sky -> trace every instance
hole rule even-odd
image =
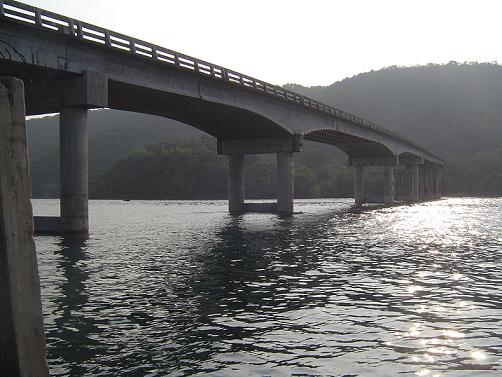
[[[160,45],[237,71],[274,84],[296,83],[307,86],[326,85],[360,73],[395,65],[406,66],[455,61],[502,62],[501,36],[502,32],[502,1],[494,0],[349,0],[256,0],[250,1],[228,0],[142,0],[23,0],[23,2]]]

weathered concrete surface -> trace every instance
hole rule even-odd
[[[88,223],[88,141],[87,118],[87,109],[79,107],[66,107],[61,110],[60,117],[60,177],[61,187],[60,204],[62,233],[68,235],[79,235],[84,236],[88,235],[89,224]]]
[[[25,122],[24,91],[22,81],[11,78],[0,78],[0,85],[0,376],[12,377],[21,376],[31,377],[48,376],[48,370],[46,362],[46,350],[41,303],[39,278],[36,255],[33,239],[33,229],[30,180],[28,166]]]
[[[395,196],[395,180],[394,167],[390,166],[385,166],[384,169],[384,197],[383,199],[385,204],[390,204],[394,202]]]
[[[419,181],[419,165],[415,164],[411,165],[411,180],[410,185],[411,183],[410,197],[411,201],[418,201],[420,196]]]
[[[293,154],[289,152],[279,152],[277,155],[277,212],[283,214],[292,214],[293,212],[294,184],[293,167]]]
[[[355,205],[357,206],[361,206],[364,202],[364,166],[360,165],[353,167],[354,171],[354,193]]]
[[[243,212],[244,208],[243,208],[245,196],[244,173],[244,162],[245,158],[243,154],[232,154],[228,156],[229,161],[228,184],[228,196],[229,212],[234,214],[238,214]]]

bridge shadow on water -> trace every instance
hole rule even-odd
[[[56,245],[58,250],[54,252],[57,256],[57,271],[61,274],[60,283],[57,287],[61,292],[54,296],[52,303],[54,307],[50,315],[54,317],[54,326],[46,327],[46,337],[49,344],[48,351],[49,359],[55,359],[64,360],[65,368],[59,369],[57,374],[78,375],[83,375],[89,371],[82,365],[94,357],[96,350],[99,346],[99,342],[92,339],[92,334],[96,333],[97,327],[94,319],[90,317],[84,317],[81,312],[89,303],[89,293],[86,288],[90,276],[82,266],[88,260],[87,251],[87,240],[73,237],[60,237]]]

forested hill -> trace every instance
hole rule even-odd
[[[415,67],[391,67],[354,76],[325,87],[304,87],[288,83],[288,88],[368,119],[411,138],[448,161],[446,187],[449,193],[472,195],[502,195],[502,77],[502,67],[494,64],[458,64],[453,62],[446,65],[431,65]],[[225,158],[216,156],[210,163],[207,156],[216,150],[214,138],[208,138],[199,143],[202,133],[190,127],[168,120],[150,116],[112,111],[95,111],[90,114],[90,182],[92,196],[98,197],[171,198],[209,198],[219,198],[225,195]],[[298,196],[321,196],[344,195],[350,194],[351,176],[343,166],[345,159],[332,148],[308,143],[304,152],[296,156]],[[34,196],[57,196],[57,118],[29,121],[30,153]],[[252,158],[247,181],[250,196],[272,196],[270,190],[263,191],[264,186],[273,184],[273,163],[268,158]],[[198,189],[171,187],[174,181],[168,178],[168,171],[181,175],[180,179],[193,183]],[[198,158],[206,158],[203,179]],[[266,166],[269,173],[265,182],[260,167]],[[154,186],[159,187],[154,194],[151,190]],[[145,148],[138,148],[145,144],[153,144]],[[183,172],[175,168],[183,166]],[[155,174],[162,171],[166,174]]]
[[[343,80],[326,87],[313,87],[307,88],[293,84],[287,85],[291,89],[360,116],[412,138],[432,151],[448,159],[489,150],[500,145],[502,140],[502,66],[493,64],[460,64],[452,62],[446,65],[434,65],[411,67],[392,67],[360,74]]]
[[[206,133],[172,120],[148,115],[110,110],[89,111],[88,119],[89,131],[89,173],[90,187],[97,177],[105,173],[119,160],[125,158],[136,149],[146,144],[168,141],[172,143],[181,143],[193,139],[199,140]],[[33,197],[58,197],[59,187],[59,115],[32,119],[27,122],[27,136],[28,140]]]

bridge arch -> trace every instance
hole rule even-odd
[[[243,139],[285,137],[291,135],[291,131],[258,112],[227,104],[186,95],[133,85],[112,80],[108,81],[108,107],[114,109],[161,116],[178,121],[201,130],[221,140],[230,139]]]
[[[319,128],[310,130],[303,135],[305,140],[308,140],[332,145],[343,151],[351,158],[385,158],[392,157],[395,155],[393,151],[384,144],[335,129],[331,128]]]

